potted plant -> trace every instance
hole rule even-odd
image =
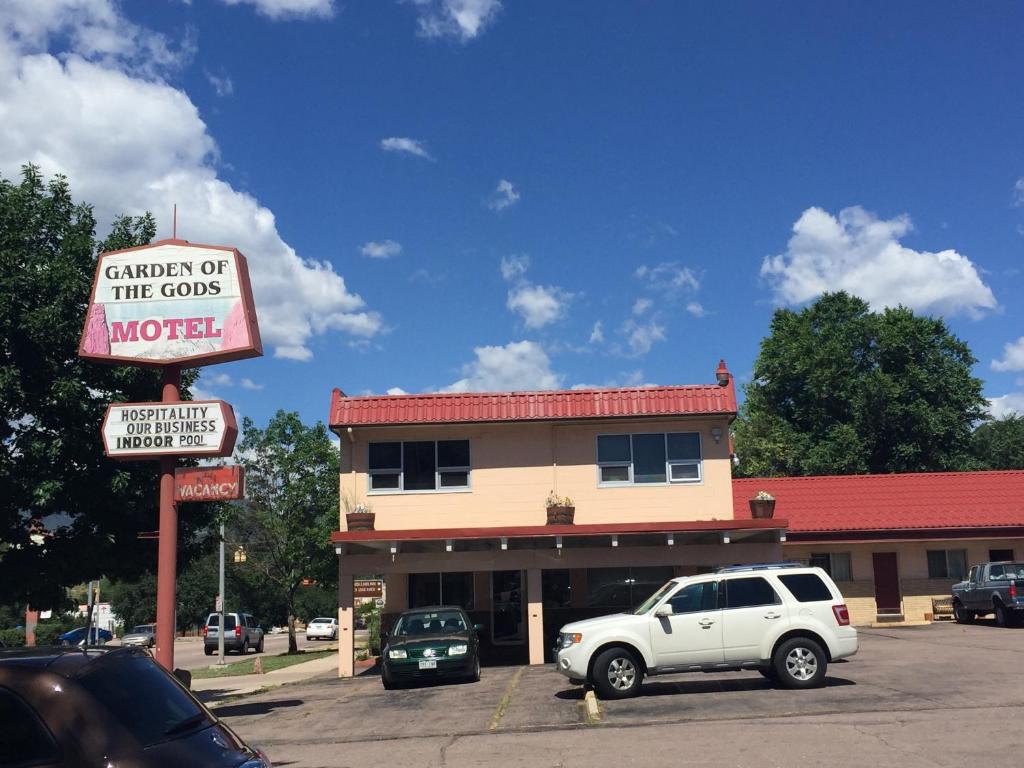
[[[773,517],[776,500],[773,496],[766,491],[762,490],[757,493],[755,497],[749,500],[752,519],[769,519]]]
[[[374,530],[375,514],[368,504],[359,503],[353,504],[347,495],[343,497],[346,514],[346,523],[348,531]]]
[[[575,507],[572,499],[568,497],[561,497],[551,491],[548,496],[546,501],[547,517],[547,524],[552,525],[560,525],[573,524]]]

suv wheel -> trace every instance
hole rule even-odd
[[[812,688],[822,685],[827,667],[827,657],[820,645],[815,641],[805,637],[797,637],[788,640],[779,645],[773,657],[772,663],[779,682],[784,687],[794,689]]]
[[[976,617],[975,611],[966,610],[959,601],[955,601],[953,607],[954,618],[957,623],[964,624],[972,623]]]
[[[209,646],[205,646],[204,648],[204,652],[206,656],[210,656],[213,655],[213,647]]]
[[[264,647],[265,637],[261,635],[256,650],[257,653],[264,653]]]
[[[620,699],[634,696],[639,693],[642,680],[642,673],[640,664],[633,653],[625,648],[617,647],[606,650],[597,657],[593,669],[593,685],[602,699]]]
[[[245,639],[241,648],[241,655],[248,655],[250,648],[249,640]]]

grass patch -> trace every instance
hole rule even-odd
[[[335,650],[322,650],[320,651],[307,651],[292,655],[285,653],[272,656],[262,656],[262,662],[264,673],[279,669],[336,654]],[[192,671],[192,679],[205,679],[253,674],[255,658],[244,661],[227,664],[222,667],[206,667],[198,669]]]

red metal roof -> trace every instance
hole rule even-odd
[[[377,541],[457,540],[536,537],[543,536],[585,536],[734,531],[751,531],[785,529],[788,523],[785,519],[753,520],[748,517],[744,520],[709,520],[666,522],[635,522],[588,524],[482,527],[473,528],[337,531],[332,533],[331,539],[333,543]]]
[[[734,385],[731,376],[727,386],[709,385],[618,388],[554,391],[479,393],[445,393],[349,397],[336,388],[332,394],[330,427],[415,424],[569,420],[606,418],[693,415],[735,415],[737,409]]]
[[[950,529],[990,529],[1024,527],[1024,471],[969,472],[737,479],[733,480],[734,515],[737,520],[750,518],[749,500],[761,489],[776,497],[775,514],[788,520],[791,539],[801,538],[800,533],[870,532]]]

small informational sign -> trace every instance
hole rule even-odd
[[[168,240],[137,248],[100,254],[78,355],[85,358],[150,365],[183,364],[195,366],[259,356],[263,353],[245,257],[235,248],[192,244],[182,240]]]
[[[244,498],[244,472],[241,466],[231,466],[208,468],[201,467],[175,468],[174,499],[178,502],[199,502],[236,500]]]
[[[381,598],[383,594],[383,582],[379,579],[353,579],[353,596],[356,598]]]
[[[219,594],[215,597],[215,601],[214,612],[220,612],[223,610],[222,603],[223,603],[222,598]]]
[[[102,435],[107,456],[117,459],[148,459],[169,455],[189,457],[223,457],[231,454],[237,435],[237,425],[232,407],[223,400],[169,403],[160,402],[117,404],[109,406],[102,425]]]
[[[385,603],[385,601],[381,598],[379,598],[375,600],[375,605],[379,608],[380,608],[384,607]]]

